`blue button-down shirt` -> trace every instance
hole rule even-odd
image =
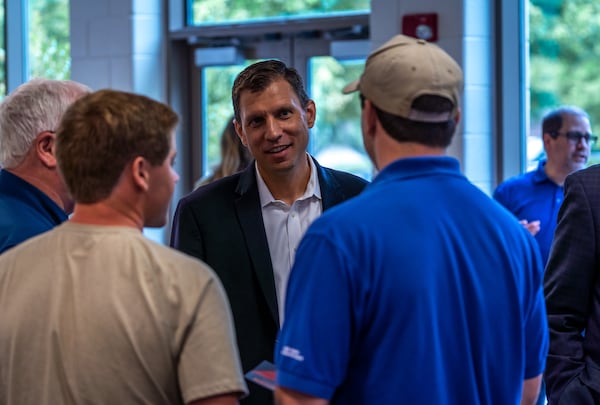
[[[29,183],[7,171],[1,169],[0,174],[0,253],[30,238],[53,228],[57,225],[67,220],[68,216],[60,207],[43,192]]]
[[[539,162],[537,169],[509,179],[498,186],[494,193],[493,197],[511,212],[520,220],[525,219],[529,221],[540,220],[540,230],[535,236],[545,266],[547,262],[556,225],[558,212],[564,197],[563,187],[556,184],[546,175],[544,168],[546,161],[544,160]]]

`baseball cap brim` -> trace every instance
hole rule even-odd
[[[364,69],[359,79],[351,82],[341,90],[345,95],[359,90],[361,94],[380,110],[399,117],[421,122],[444,122],[455,116],[458,109],[460,96],[463,86],[463,75],[462,70],[456,61],[437,45],[423,40],[403,35],[396,35],[370,54],[366,60]],[[442,114],[425,112],[413,108],[414,103],[419,97],[430,95],[444,98],[452,102],[452,111]]]
[[[344,94],[348,94],[359,90],[359,88],[360,80],[356,80],[348,84],[342,89],[342,93]]]

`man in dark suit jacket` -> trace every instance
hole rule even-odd
[[[366,184],[365,180],[350,174],[322,167],[306,152],[309,130],[314,124],[316,113],[315,103],[305,93],[302,80],[298,72],[279,61],[271,60],[253,64],[240,73],[234,83],[232,92],[236,131],[256,160],[246,170],[202,187],[182,199],[177,206],[173,223],[171,245],[208,263],[220,277],[229,298],[234,318],[243,370],[247,372],[264,360],[273,361],[275,340],[282,321],[282,310],[285,299],[285,288],[297,244],[309,224],[325,210],[360,193]],[[241,402],[245,405],[273,404],[272,392],[250,383],[250,396]]]
[[[553,405],[572,404],[583,405],[600,403],[600,186],[600,166],[596,165],[572,174],[565,179],[565,198],[558,215],[558,222],[544,279],[544,286],[550,330],[550,347],[544,376],[549,404]]]

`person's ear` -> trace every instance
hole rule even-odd
[[[549,147],[552,140],[555,139],[548,133],[546,132],[542,134],[542,136],[543,146],[544,150],[548,150]]]
[[[134,184],[143,191],[147,191],[149,189],[150,179],[150,174],[149,170],[150,168],[150,164],[145,158],[138,156],[132,161],[131,168],[131,176]]]
[[[456,114],[454,119],[456,128],[458,126],[461,120],[461,112],[460,108],[457,108]]]
[[[364,105],[362,113],[364,117],[364,125],[365,135],[371,137],[375,136],[377,123],[379,118],[378,119],[377,113],[373,105],[370,100],[366,99],[365,98]]]
[[[39,160],[48,168],[52,169],[56,168],[57,164],[55,153],[55,133],[51,131],[43,131],[35,137],[34,144],[35,152]]]
[[[305,114],[308,127],[311,128],[313,127],[316,120],[316,106],[313,100],[309,100],[305,109]]]
[[[234,124],[235,131],[240,140],[245,147],[248,147],[248,143],[246,138],[243,132],[242,127],[235,118],[233,122]]]

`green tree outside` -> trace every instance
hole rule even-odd
[[[69,0],[29,0],[29,77],[42,77],[61,80],[70,78],[71,61],[70,54],[69,25]]]
[[[600,2],[588,0],[529,0],[530,56],[531,112],[530,110],[531,135],[539,136],[542,116],[551,109],[564,104],[578,106],[589,112],[593,128],[600,123],[600,76],[598,68],[600,64]],[[590,159],[590,163],[599,163],[598,159]],[[593,150],[600,150],[596,144]]]
[[[217,23],[227,21],[237,21],[275,17],[308,15],[347,11],[370,10],[370,0],[305,0],[301,1],[273,0],[193,0],[191,10],[191,23],[195,25],[205,23]]]

